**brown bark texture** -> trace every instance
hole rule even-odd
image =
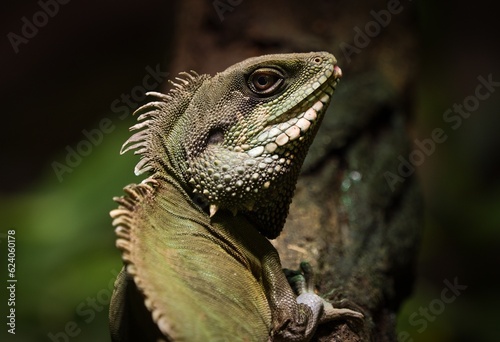
[[[173,41],[168,53],[170,75],[190,69],[212,74],[248,57],[271,53],[327,51],[335,54],[344,75],[304,165],[284,231],[274,242],[285,268],[297,269],[301,261],[309,261],[314,269],[318,293],[328,299],[337,307],[348,307],[362,311],[365,316],[364,322],[335,321],[319,326],[314,341],[396,341],[395,327],[398,309],[411,292],[415,262],[420,235],[421,211],[420,196],[412,168],[401,164],[409,157],[413,91],[417,70],[417,36],[414,4],[410,2],[384,1],[369,1],[361,2],[309,0],[305,1],[280,0],[271,2],[239,0],[204,1],[185,0],[176,2]]]

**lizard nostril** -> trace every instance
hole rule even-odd
[[[320,64],[322,62],[322,58],[318,56],[319,57],[315,57],[313,61],[318,64]]]

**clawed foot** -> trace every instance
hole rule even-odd
[[[298,296],[304,293],[315,293],[314,289],[313,280],[313,272],[312,268],[310,264],[306,262],[302,262],[300,265],[300,270],[294,270],[284,269],[284,272],[287,279],[293,290],[296,294]]]
[[[300,270],[292,270],[284,269],[285,274],[294,292],[296,293],[298,302],[302,302],[309,305],[308,301],[316,302],[320,299],[323,303],[323,313],[320,319],[320,323],[328,322],[332,320],[347,319],[351,319],[362,320],[365,316],[360,312],[344,308],[334,308],[332,304],[317,295],[314,290],[314,276],[312,266],[306,262],[302,262],[300,265]]]

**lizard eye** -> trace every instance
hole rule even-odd
[[[256,70],[249,76],[248,81],[248,85],[250,89],[255,93],[259,95],[263,95],[267,96],[275,94],[281,87],[284,81],[284,77],[281,72],[275,69],[269,68],[261,68]]]

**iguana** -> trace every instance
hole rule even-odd
[[[117,236],[116,246],[121,250],[125,266],[117,279],[110,308],[110,328],[113,341],[308,341],[320,322],[339,317],[361,318],[363,314],[347,309],[336,309],[313,292],[309,268],[304,264],[305,278],[295,279],[296,295],[285,276],[276,250],[268,240],[278,236],[284,225],[301,166],[341,75],[334,56],[325,52],[266,55],[245,60],[212,77],[191,72],[181,74],[168,94],[148,93],[158,99],[137,109],[139,123],[130,128],[135,132],[122,147],[121,153],[133,150],[142,158],[135,168],[136,176],[149,171],[149,176],[142,183],[125,186],[126,195],[115,199],[121,206],[111,212]]]

